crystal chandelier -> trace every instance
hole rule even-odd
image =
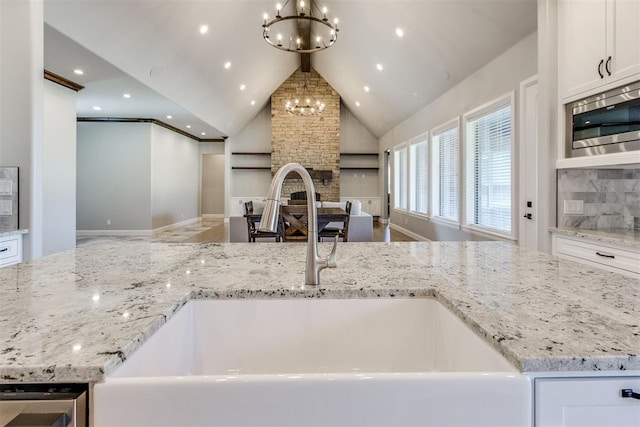
[[[302,88],[302,91],[296,99],[287,101],[285,105],[285,111],[291,115],[300,116],[309,116],[322,114],[325,107],[325,104],[318,100],[313,103],[307,92],[307,83],[305,82]]]
[[[286,0],[283,7],[279,2],[276,6],[276,16],[270,20],[268,14],[263,15],[263,37],[271,46],[284,51],[307,54],[323,50],[333,45],[337,39],[338,27],[338,21],[337,17],[332,24],[327,17],[327,7],[317,11],[322,17],[313,16],[314,0],[293,2],[289,11],[285,13],[290,2]]]

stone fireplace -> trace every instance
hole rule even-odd
[[[340,196],[340,95],[314,70],[305,74],[299,68],[271,95],[271,166],[272,174],[285,164],[292,162],[299,163],[311,171],[312,176],[319,175],[322,179],[314,178],[314,184],[317,192],[321,194],[323,200],[338,201]],[[320,99],[326,106],[321,115],[313,116],[294,116],[285,111],[286,101],[293,99],[300,94],[305,83],[307,84],[307,93],[311,99]],[[301,179],[286,179],[283,188],[283,197],[288,197],[292,192],[303,191],[304,187]]]

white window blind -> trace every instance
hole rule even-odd
[[[467,148],[466,179],[467,184],[466,199],[466,224],[476,225],[496,231],[503,234],[511,235],[512,208],[511,191],[512,135],[511,107],[508,99],[494,105],[483,111],[472,116],[466,123],[466,144]]]
[[[458,126],[457,120],[455,126],[439,133],[434,133],[432,139],[432,179],[433,183],[432,190],[432,216],[438,217],[457,222],[459,221],[459,186],[460,176],[459,172],[460,152],[460,146]]]
[[[404,146],[394,149],[394,208],[399,209],[407,209],[407,149],[405,144]]]
[[[414,212],[425,214],[427,213],[428,189],[428,184],[427,139],[422,137],[410,143],[410,149],[410,210]]]

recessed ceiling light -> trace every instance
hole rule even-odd
[[[127,98],[131,98],[131,95],[129,93],[125,93],[124,92],[123,97],[129,99]]]
[[[240,90],[243,91],[246,89],[246,85],[245,84],[241,84],[240,86]]]
[[[254,106],[256,102],[255,100],[252,100],[250,104],[252,105],[250,106]]]
[[[92,109],[98,111],[102,110],[103,109],[99,106],[93,106]]]
[[[190,129],[191,127],[191,125],[186,125],[186,128]]]
[[[201,34],[205,34],[207,33],[209,29],[208,25],[201,25],[199,30]]]
[[[404,33],[402,29],[400,28],[396,28],[395,32],[398,37],[403,37],[404,35]]]
[[[380,71],[382,71],[384,67],[383,66],[382,64],[378,63],[377,65],[376,63],[376,68]]]
[[[231,63],[232,62],[229,61],[225,62],[224,67],[226,69],[230,69],[231,65]]]
[[[357,107],[360,107],[360,102],[356,101],[355,104]]]
[[[205,132],[201,132],[201,135],[204,136],[207,134]]]
[[[80,351],[82,349],[82,345],[80,344],[74,344],[72,348],[73,351],[76,352]]]
[[[172,119],[172,116],[171,115],[167,115],[166,118],[168,119]]]
[[[369,86],[364,86],[365,93],[366,92],[370,92],[370,90]]]
[[[82,69],[74,69],[74,71],[73,72],[78,75],[83,75],[84,73]]]

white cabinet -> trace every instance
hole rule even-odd
[[[22,234],[12,234],[4,236],[0,236],[0,267],[16,264],[22,261]]]
[[[575,237],[560,236],[554,234],[552,241],[552,254],[560,257],[577,261],[589,265],[601,268],[636,278],[640,278],[640,252],[632,249],[611,244]]]
[[[640,0],[560,0],[558,4],[558,44],[559,90],[560,98],[566,102],[603,90],[627,83],[640,77]]]
[[[544,378],[535,380],[535,427],[593,427],[597,426],[618,427],[635,427],[640,426],[640,400],[621,397],[621,390],[628,388],[640,393],[640,377],[595,377],[590,378]]]

